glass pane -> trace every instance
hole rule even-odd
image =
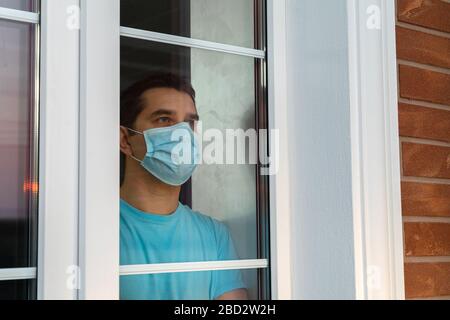
[[[255,89],[254,76],[255,60],[251,58],[205,50],[187,48],[127,38],[122,38],[121,55],[121,80],[124,88],[135,82],[147,77],[150,72],[172,72],[189,78],[196,92],[196,109],[200,117],[202,130],[198,127],[196,131],[205,138],[210,134],[216,134],[218,144],[220,139],[224,142],[222,160],[218,159],[216,164],[204,163],[198,167],[191,180],[187,183],[189,195],[187,204],[192,205],[192,209],[219,221],[228,228],[230,236],[230,246],[234,245],[236,255],[225,255],[219,258],[197,251],[195,255],[188,254],[190,247],[193,251],[198,244],[185,229],[177,229],[175,224],[170,231],[168,237],[175,232],[180,232],[179,237],[185,237],[185,242],[180,241],[162,248],[151,239],[147,245],[156,251],[139,258],[133,253],[133,262],[124,257],[120,264],[136,264],[245,259],[258,259],[257,242],[256,171],[256,164],[252,163],[242,164],[236,164],[236,157],[231,160],[232,164],[226,164],[226,148],[234,143],[236,150],[243,148],[248,153],[255,145],[250,145],[247,140],[234,139],[225,142],[226,130],[240,129],[244,131],[255,128]],[[134,169],[134,176],[129,178],[122,186],[121,194],[145,196],[145,192],[156,192],[153,190],[146,191],[141,183],[147,183],[143,179],[148,173],[143,170]],[[127,203],[122,201],[121,212],[146,219],[145,210],[140,210]],[[210,158],[212,146],[216,140],[202,143],[205,161]],[[130,244],[138,241],[128,235],[123,238],[123,250],[130,250]],[[147,111],[143,111],[132,121],[145,121]],[[136,147],[142,146],[145,150],[144,140],[142,136],[135,139]],[[121,113],[122,126],[129,115],[124,107]],[[179,242],[184,246],[182,250],[177,248]],[[142,132],[149,128],[141,128]],[[135,232],[130,229],[126,233]],[[130,162],[133,167],[137,164]]]
[[[29,288],[34,288],[36,281],[32,280],[21,280],[19,281],[0,281],[0,300],[26,300],[34,298],[32,292],[31,294]]]
[[[250,129],[255,129],[255,78],[254,73],[255,63],[254,59],[200,50],[192,50],[191,54],[192,68],[192,82],[198,94],[197,106],[202,122],[205,139],[214,130],[219,130],[224,138],[217,137],[217,141],[222,140],[224,145],[223,164],[204,164],[199,166],[192,179],[192,206],[194,210],[211,214],[217,219],[225,222],[230,229],[240,259],[257,259],[257,252],[256,169],[256,164],[237,164],[237,159],[233,156],[233,163],[227,164],[227,148],[235,142],[234,152],[243,147],[248,154],[250,147],[256,149],[255,145],[249,146],[246,141],[237,139],[231,140],[227,139],[227,130],[242,130],[246,132]],[[207,148],[215,142],[204,143],[204,150],[205,162],[209,154]]]
[[[259,48],[255,43],[255,12],[263,2],[262,0],[180,0],[121,0],[121,25],[123,26],[204,40],[252,48]]]
[[[168,273],[145,275],[120,276],[120,300],[212,300],[218,298],[224,293],[236,290],[243,288],[247,291],[248,298],[254,300],[258,299],[258,287],[257,282],[258,274],[258,270],[224,270],[220,271],[208,271],[177,273]],[[231,283],[224,281],[224,279],[232,279]]]
[[[34,122],[34,26],[23,23],[0,21],[0,150],[0,268],[35,267],[36,242],[34,237],[37,225],[35,204],[37,200],[38,186],[34,177],[35,173],[34,141],[35,137]]]
[[[0,0],[0,7],[2,7],[19,10],[37,12],[37,4],[36,6],[37,1],[35,0]]]

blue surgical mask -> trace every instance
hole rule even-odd
[[[147,153],[142,161],[133,156],[130,156],[137,161],[149,172],[159,180],[169,185],[175,186],[179,186],[185,183],[191,177],[199,162],[199,152],[198,143],[193,131],[188,123],[183,122],[173,126],[150,129],[142,133],[129,128],[126,128],[133,132],[143,135],[146,143]]]

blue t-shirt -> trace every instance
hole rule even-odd
[[[166,216],[153,214],[140,211],[121,199],[120,206],[120,265],[127,265],[209,261],[234,260],[238,259],[234,245],[228,229],[224,224],[215,219],[194,211],[180,203],[175,212]],[[127,300],[212,300],[227,292],[241,288],[245,288],[240,270],[221,270],[219,271],[207,271],[125,276],[120,276],[120,298]]]

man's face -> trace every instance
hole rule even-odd
[[[142,97],[145,106],[139,115],[136,120],[134,129],[141,132],[153,128],[166,127],[175,125],[181,122],[188,122],[194,130],[194,124],[198,119],[198,115],[192,98],[186,93],[170,88],[156,88],[145,92]]]
[[[195,131],[195,124],[199,117],[197,113],[196,107],[191,97],[186,93],[170,88],[154,88],[146,91],[142,96],[144,102],[144,106],[142,112],[138,116],[136,120],[134,129],[140,132],[143,132],[149,129],[172,126],[182,122],[188,122]],[[122,128],[121,131],[121,150],[126,154],[132,154],[139,159],[143,159],[147,151],[143,135],[130,135],[130,132]]]

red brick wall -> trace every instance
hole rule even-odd
[[[399,81],[399,107],[402,177],[402,199],[404,230],[405,262],[405,274],[406,298],[411,299],[435,298],[450,299],[450,0],[397,0],[397,46]]]

